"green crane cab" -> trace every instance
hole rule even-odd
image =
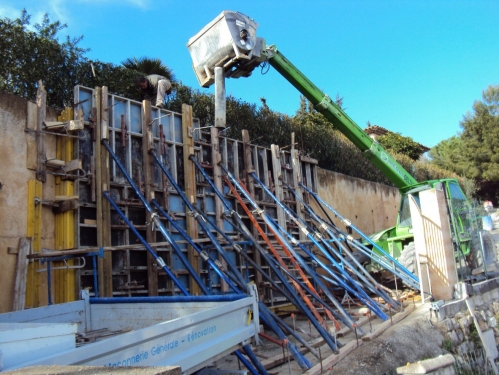
[[[428,181],[405,187],[400,189],[401,197],[396,226],[381,231],[371,236],[372,240],[385,251],[397,260],[410,271],[417,274],[417,268],[415,262],[415,249],[411,215],[409,205],[409,195],[413,196],[417,204],[419,204],[419,192],[433,188],[443,190],[447,201],[452,239],[456,261],[463,266],[459,268],[464,278],[472,270],[495,261],[494,242],[489,232],[479,230],[479,226],[472,206],[455,179],[441,179]],[[372,263],[366,266],[373,272],[382,272],[384,271]]]

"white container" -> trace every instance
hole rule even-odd
[[[77,331],[77,324],[63,323],[0,323],[0,351],[2,354],[3,364],[3,368],[7,369],[16,366],[20,364],[76,348],[75,339],[75,335]]]
[[[247,63],[254,57],[260,57],[260,45],[262,42],[261,38],[257,38],[256,31],[258,24],[253,20],[241,13],[230,11],[224,11],[188,41],[187,46],[193,62],[193,68],[201,86],[208,87],[214,83],[214,67],[223,67],[227,75],[237,78],[237,73],[232,71],[233,68],[237,70],[237,66],[242,62]],[[244,68],[240,75],[249,76],[254,67],[252,63],[251,68]]]

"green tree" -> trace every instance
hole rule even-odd
[[[75,79],[73,67],[85,61],[84,53],[88,50],[77,47],[83,37],[73,38],[67,37],[65,43],[59,43],[56,34],[67,26],[58,22],[50,22],[49,17],[46,13],[41,23],[33,25],[36,31],[29,31],[26,27],[30,25],[30,17],[24,8],[19,19],[13,20],[6,18],[0,19],[0,89],[32,100],[36,97],[37,83],[41,78],[46,83],[48,104],[60,107],[68,105],[72,102],[73,83]]]
[[[451,171],[460,175],[465,176],[470,163],[463,153],[463,138],[456,136],[454,136],[446,140],[440,142],[429,151],[430,163],[444,169]]]
[[[491,181],[499,181],[499,85],[490,85],[482,92],[482,101],[475,101],[473,105],[473,113],[468,112],[464,117],[460,124],[462,128],[461,138],[463,146],[462,150],[465,158],[470,162],[465,172],[466,177],[480,180]]]
[[[171,81],[172,83],[176,82],[176,78],[173,72],[173,70],[163,63],[161,59],[157,58],[153,58],[143,57],[138,58],[133,57],[125,60],[121,63],[125,68],[133,70],[139,73],[144,75],[157,74],[165,77]]]

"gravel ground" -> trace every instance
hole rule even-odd
[[[443,338],[440,332],[430,323],[428,310],[426,306],[421,306],[408,317],[387,330],[380,336],[371,342],[366,343],[351,353],[334,367],[332,371],[335,375],[345,375],[349,374],[364,375],[373,375],[391,373],[398,367],[426,359],[433,358],[446,353],[441,347]]]
[[[429,304],[420,305],[408,317],[391,327],[374,340],[365,342],[337,364],[332,369],[324,368],[324,374],[337,375],[371,375],[396,374],[395,368],[426,359],[433,358],[446,353],[441,347],[443,339],[442,335],[431,323],[429,319]],[[304,373],[294,360],[288,363],[268,370],[270,375],[298,375]],[[264,341],[264,346],[256,347],[254,352],[271,356],[282,355],[282,348]],[[219,361],[217,365],[222,369],[235,368],[237,362],[232,355]],[[376,318],[371,325],[367,324],[361,328],[367,333],[375,329],[382,322]],[[321,356],[325,359],[333,353],[325,344],[321,349]],[[309,333],[309,325],[307,321],[296,321],[297,326]],[[338,339],[341,343],[345,344],[356,338],[351,332],[348,336]],[[313,365],[319,364],[319,360],[309,353],[305,356]],[[313,338],[302,335],[308,342]]]

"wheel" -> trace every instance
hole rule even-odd
[[[415,242],[410,242],[409,244],[405,245],[398,260],[399,263],[409,271],[419,278],[419,274],[417,264]],[[405,282],[403,283],[408,286]]]
[[[471,251],[469,257],[472,269],[476,269],[485,266],[485,267],[496,262],[496,255],[495,244],[491,234],[487,231],[483,230],[481,231],[477,231],[472,234],[471,247]],[[481,233],[483,244],[483,253],[482,250],[481,242],[480,238]],[[485,257],[485,263],[484,260],[484,255]]]

